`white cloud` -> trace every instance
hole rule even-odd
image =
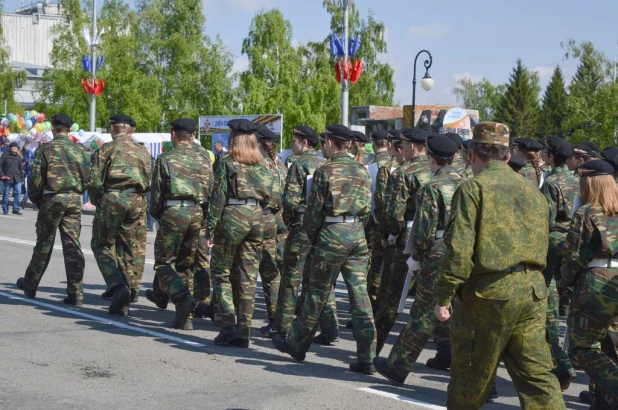
[[[248,58],[246,55],[242,55],[235,60],[233,65],[232,72],[235,73],[242,72],[248,70],[249,66],[249,63]]]
[[[267,9],[275,5],[277,1],[271,0],[218,0],[225,3],[229,7],[237,11],[253,13],[263,9]]]
[[[408,34],[414,37],[421,38],[436,39],[441,38],[447,36],[450,28],[446,25],[434,22],[430,24],[424,25],[415,25],[408,28]]]
[[[537,72],[540,78],[547,77],[551,77],[555,69],[555,67],[549,66],[540,66],[533,69],[532,68],[532,72]]]
[[[483,79],[483,75],[475,75],[468,72],[464,72],[466,73],[457,73],[453,74],[453,77],[457,82],[465,78],[466,79],[475,83],[479,82]]]

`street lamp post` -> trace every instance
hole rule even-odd
[[[413,92],[412,99],[412,115],[411,119],[412,127],[416,126],[415,125],[415,98],[416,90],[415,92],[417,82],[416,77],[416,72],[417,60],[419,56],[423,53],[427,54],[429,59],[424,61],[426,72],[421,82],[421,86],[425,91],[429,91],[433,87],[434,83],[433,79],[429,73],[429,69],[432,65],[432,55],[426,50],[421,50],[416,56],[414,62]]]

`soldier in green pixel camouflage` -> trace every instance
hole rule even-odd
[[[434,295],[437,301],[435,309],[436,316],[443,322],[449,319],[452,298],[457,295],[459,301],[454,310],[450,331],[453,354],[447,404],[448,409],[478,409],[482,407],[490,391],[499,363],[503,361],[514,383],[522,409],[564,409],[565,405],[557,378],[551,373],[555,366],[547,340],[545,322],[548,291],[542,271],[545,267],[549,234],[549,208],[546,200],[536,187],[513,172],[507,163],[509,159],[509,130],[505,125],[486,121],[475,126],[470,147],[470,161],[475,177],[462,183],[452,199],[451,215],[445,234],[446,253],[440,268],[440,275]]]
[[[94,154],[87,188],[92,202],[97,207],[93,224],[93,231],[91,246],[99,268],[109,288],[113,293],[113,297],[108,313],[125,316],[129,315],[130,291],[134,269],[135,245],[138,227],[146,206],[145,194],[149,189],[152,176],[151,167],[151,158],[146,149],[132,139],[133,130],[136,125],[132,118],[122,113],[109,118],[113,141],[106,143]]]
[[[67,278],[67,296],[63,301],[68,304],[79,306],[83,304],[83,292],[84,258],[79,239],[81,228],[81,194],[85,189],[91,159],[85,151],[69,139],[68,133],[73,122],[66,114],[56,114],[51,119],[54,138],[51,142],[41,145],[36,151],[32,174],[29,178],[29,196],[33,203],[39,207],[36,225],[37,239],[32,258],[26,270],[25,276],[17,281],[17,285],[27,297],[33,298],[50,260],[56,235],[56,230],[60,231]]]
[[[428,182],[432,176],[426,154],[426,143],[428,135],[426,131],[416,128],[411,128],[403,131],[402,135],[403,155],[405,161],[393,174],[393,186],[385,217],[387,225],[388,235],[387,241],[394,249],[393,258],[388,273],[383,277],[380,291],[383,295],[380,299],[375,317],[377,336],[377,349],[378,355],[398,317],[398,305],[403,292],[408,292],[408,289],[403,289],[408,269],[406,262],[408,257],[404,252],[418,203],[418,194],[422,186]]]
[[[332,159],[316,170],[304,223],[310,243],[315,247],[312,259],[309,282],[304,303],[286,339],[277,334],[273,338],[273,343],[277,349],[291,356],[296,360],[304,360],[305,354],[311,345],[323,310],[340,271],[347,286],[351,303],[354,336],[357,342],[357,361],[349,365],[352,371],[374,374],[372,360],[375,356],[375,331],[371,306],[367,293],[366,278],[368,263],[368,253],[363,224],[367,222],[370,215],[370,178],[366,169],[351,158],[347,151],[352,134],[344,125],[327,126],[326,149]]]
[[[614,168],[608,163],[601,160],[593,160],[585,163],[579,167],[581,195],[585,204],[574,215],[567,238],[563,244],[563,254],[561,268],[562,279],[561,286],[574,287],[568,318],[569,355],[572,361],[582,368],[591,379],[593,404],[590,409],[618,409],[618,240],[618,189],[613,178]]]
[[[439,135],[428,137],[427,146],[431,172],[435,175],[429,182],[421,188],[416,215],[409,241],[413,245],[411,257],[421,268],[417,278],[416,298],[410,311],[410,316],[404,329],[399,336],[389,355],[388,359],[376,358],[374,362],[377,371],[395,375],[394,379],[403,382],[432,334],[442,327],[446,337],[437,337],[438,351],[448,350],[450,362],[450,347],[447,323],[442,324],[434,314],[435,300],[433,294],[439,271],[439,265],[444,257],[445,249],[443,239],[450,212],[451,199],[462,179],[451,166],[453,158],[457,151],[457,144],[447,136]]]

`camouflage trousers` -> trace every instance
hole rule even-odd
[[[323,225],[314,249],[308,287],[303,305],[298,316],[294,321],[290,332],[287,338],[287,343],[295,350],[299,352],[306,352],[310,347],[318,326],[320,318],[337,277],[341,273],[348,289],[353,325],[354,336],[356,340],[358,361],[362,363],[371,362],[375,356],[376,343],[375,330],[371,306],[367,292],[366,278],[368,262],[366,240],[362,223],[336,223]]]
[[[94,220],[91,247],[101,273],[109,288],[113,288],[119,285],[131,287],[133,277],[137,236],[138,228],[146,207],[146,200],[143,195],[135,193],[113,192],[106,192],[98,202]]]
[[[262,259],[259,266],[259,272],[262,283],[263,290],[267,313],[269,321],[274,319],[278,296],[280,280],[280,275],[277,263],[277,222],[274,214],[270,213],[263,216],[263,246]]]
[[[602,395],[612,409],[618,408],[618,360],[616,349],[618,342],[618,269],[597,268],[583,272],[575,287],[569,311],[568,321],[569,327],[569,355],[572,361],[584,370],[594,384],[596,391]],[[614,344],[613,349],[607,347],[603,348],[603,344],[608,335]]]
[[[558,366],[555,371],[556,375],[559,376],[565,374],[573,368],[568,355],[563,349],[560,340],[559,302],[558,292],[557,292],[555,279],[551,278],[548,288],[548,292],[549,292],[546,315],[546,325],[553,354]],[[547,282],[547,276],[545,278]]]
[[[555,299],[550,303],[553,310],[555,307],[555,316],[559,318],[559,311],[560,301],[566,300],[567,305],[570,298],[571,292],[568,288],[557,286],[561,278],[561,274],[560,270],[562,261],[562,245],[566,238],[567,234],[562,232],[552,231],[549,236],[549,242],[546,267],[543,272],[545,276],[546,282],[549,287],[552,277],[556,280],[557,292],[553,294],[550,293],[550,298]],[[552,316],[554,316],[554,312],[552,312]]]
[[[514,273],[494,273],[479,276],[466,282],[459,295],[461,301],[454,310],[451,326],[452,361],[450,371],[451,377],[448,389],[447,409],[478,409],[482,408],[492,386],[499,363],[503,361],[517,391],[521,407],[527,409],[566,409],[557,378],[551,373],[555,365],[546,338],[545,317],[548,291],[541,271],[529,271]]]
[[[404,254],[409,232],[405,231],[399,237],[394,247],[392,262],[388,271],[383,273],[377,310],[375,316],[376,329],[378,342],[384,342],[388,337],[398,317],[398,307],[403,291],[408,292],[408,289],[404,290],[405,281],[408,271],[407,260],[409,256]]]
[[[165,299],[169,296],[173,303],[177,304],[192,293],[194,287],[193,278],[193,269],[195,265],[195,259],[203,217],[203,210],[199,207],[186,207],[174,206],[165,209],[159,221],[160,228],[157,234],[154,245],[155,257],[155,283],[153,283],[153,297],[158,300]]]
[[[241,205],[226,207],[214,233],[214,245],[211,251],[211,270],[214,281],[214,292],[218,306],[218,312],[221,316],[221,325],[225,327],[237,325],[240,336],[245,339],[250,338],[257,278],[262,257],[263,237],[263,221],[262,208],[258,206]],[[237,294],[238,322],[236,318],[234,300],[234,294]],[[232,266],[234,266],[235,275],[232,275]]]
[[[194,273],[194,285],[193,289],[194,297],[199,301],[209,303],[211,298],[210,258],[209,249],[207,245],[207,239],[206,224],[202,220],[197,246],[195,260],[195,264],[193,269]]]
[[[283,270],[281,271],[279,291],[275,313],[275,325],[279,330],[287,333],[291,328],[297,302],[299,288],[302,280],[306,262],[311,249],[311,245],[305,232],[301,225],[299,228],[290,230],[285,242],[284,251]]]
[[[449,329],[450,321],[442,323],[436,317],[434,311],[436,303],[434,295],[435,286],[439,276],[439,265],[445,254],[445,245],[441,242],[433,247],[425,256],[427,260],[423,262],[423,266],[416,278],[417,287],[416,298],[410,310],[410,316],[391,351],[387,361],[388,367],[405,379],[427,343],[431,335],[435,334],[437,343],[449,341],[450,334]]]
[[[372,306],[375,315],[377,308],[378,293],[380,288],[381,280],[382,266],[384,259],[385,249],[382,244],[381,238],[379,232],[378,227],[375,227],[372,236],[372,242],[373,242],[368,276],[367,280],[368,284],[368,293]]]
[[[81,229],[81,204],[80,195],[76,193],[68,194],[44,195],[38,204],[39,210],[37,217],[36,228],[37,239],[32,258],[28,266],[24,277],[27,290],[36,290],[47,268],[51,257],[57,230],[59,230],[62,244],[67,280],[67,295],[83,301],[83,279],[85,263],[79,240]]]
[[[136,240],[134,243],[135,248],[134,251],[134,269],[132,273],[131,289],[139,293],[140,285],[142,280],[145,267],[146,249],[147,236],[146,219],[147,218],[146,209],[144,209],[143,215],[140,219],[136,234]]]

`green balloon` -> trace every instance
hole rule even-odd
[[[51,129],[52,124],[50,123],[52,122],[46,121],[44,123],[44,130],[46,131],[50,129]]]
[[[78,123],[74,123],[71,128],[72,132],[78,132],[80,128]]]

